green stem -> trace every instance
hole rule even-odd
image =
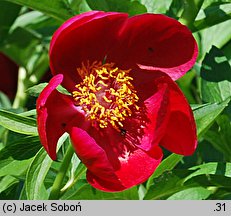
[[[184,9],[184,10],[181,17],[180,17],[179,21],[190,28],[192,30],[194,30],[195,27],[194,24],[195,19],[204,1],[205,0],[185,0]]]
[[[78,169],[78,174],[69,180],[69,182],[67,182],[67,184],[62,188],[61,193],[62,194],[63,194],[70,188],[74,185],[75,185],[78,180],[79,180],[83,173],[85,173],[87,169],[85,166],[86,165],[81,164],[79,165],[80,167],[79,171]]]
[[[20,67],[18,71],[18,82],[17,91],[13,104],[13,108],[17,109],[17,108],[21,107],[25,107],[26,104],[28,99],[28,95],[26,92],[27,89],[32,86],[38,83],[44,74],[47,69],[47,64],[49,63],[44,63],[44,59],[41,64],[42,66],[37,66],[37,70],[33,74],[29,74],[27,70],[23,67]],[[46,66],[43,66],[44,64]]]
[[[64,157],[58,173],[53,184],[49,199],[51,200],[55,200],[59,199],[62,186],[63,180],[65,176],[72,158],[73,154],[74,154],[74,150],[71,144],[69,144],[68,148]]]
[[[15,108],[15,109],[20,107],[24,107],[25,103],[26,105],[27,96],[25,92],[26,88],[26,84],[25,82],[27,74],[27,72],[25,68],[21,67],[20,66],[18,73],[18,84],[17,91],[13,104],[13,108]]]

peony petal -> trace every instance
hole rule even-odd
[[[83,118],[79,112],[76,109],[70,97],[62,94],[57,91],[56,88],[63,80],[63,75],[55,75],[41,93],[37,101],[36,110],[37,108],[37,116],[38,130],[41,142],[44,147],[52,159],[55,160],[56,158],[56,148],[58,140],[62,134],[68,130],[68,128],[73,120],[77,118],[80,122],[82,117]]]
[[[97,176],[101,181],[105,181],[108,183],[103,187],[102,185],[102,190],[108,190],[105,188],[109,187],[112,187],[115,191],[119,190],[123,190],[125,189],[119,179],[118,179],[110,162],[105,151],[96,142],[85,130],[75,127],[73,127],[70,132],[70,136],[76,153],[81,160],[86,166],[88,169],[89,176],[92,172],[92,174]]]
[[[124,189],[128,189],[134,186],[142,183],[146,181],[153,173],[157,167],[160,163],[163,155],[161,149],[157,146],[153,148],[153,152],[152,154],[148,154],[143,151],[140,149],[138,149],[132,153],[128,159],[124,160],[120,160],[121,164],[121,168],[117,171],[116,172],[116,176],[117,174],[119,180],[123,183]],[[111,185],[109,181],[102,179],[95,175],[90,172],[89,172],[87,176],[87,178],[90,184],[94,187],[101,190],[110,192],[117,191],[114,185]]]
[[[140,147],[141,148],[147,151],[151,149],[153,145],[158,145],[164,134],[167,126],[167,123],[169,119],[169,92],[167,86],[168,85],[163,84],[158,86],[158,92],[151,97],[146,100],[145,101],[145,105],[147,112],[147,118],[149,119],[149,123],[148,124],[144,130],[144,135]]]
[[[95,61],[103,61],[108,52],[111,47],[111,45],[116,43],[117,39],[117,35],[118,29],[121,25],[123,21],[127,18],[127,14],[112,12],[104,13],[106,12],[99,12],[88,12],[74,17],[65,22],[56,32],[53,37],[51,42],[50,53],[50,63],[51,69],[53,74],[58,74],[60,73],[64,75],[64,79],[63,83],[64,87],[71,92],[75,86],[80,80],[79,76],[76,69],[82,66],[82,62],[87,63],[88,61],[92,64]]]
[[[132,71],[133,82],[139,98],[139,105],[141,108],[141,113],[138,117],[142,120],[136,120],[136,116],[133,116],[125,121],[124,128],[128,133],[134,134],[138,134],[140,133],[138,141],[132,141],[140,148],[147,151],[154,146],[160,143],[169,150],[178,153],[186,155],[190,154],[195,150],[197,142],[195,124],[194,118],[190,107],[183,94],[176,84],[167,74],[159,72],[153,73],[149,71],[145,71],[140,69],[137,69]],[[182,136],[180,132],[176,133],[176,130],[185,132]],[[182,124],[179,124],[180,120],[182,120]]]
[[[143,150],[148,151],[154,146],[158,145],[160,141],[164,135],[167,125],[169,118],[170,109],[169,108],[169,94],[168,85],[162,82],[158,84],[158,80],[156,77],[154,80],[150,79],[146,82],[142,82],[136,89],[142,89],[142,91],[137,91],[139,99],[139,105],[140,108],[138,112],[134,112],[133,115],[125,120],[123,129],[126,131],[127,135],[132,137],[132,143]],[[151,97],[148,95],[152,93]],[[140,104],[142,102],[143,100],[143,104]],[[162,75],[166,76],[165,74]]]
[[[169,94],[170,102],[169,104],[170,108],[170,115],[165,134],[163,138],[159,144],[164,147],[170,151],[179,154],[186,155],[191,155],[195,151],[197,144],[196,127],[195,122],[192,111],[186,99],[181,91],[176,84],[169,79],[169,86],[170,96]]]
[[[125,23],[119,34],[120,38],[120,43],[112,49],[108,57],[108,61],[116,62],[120,68],[133,68],[138,65],[141,69],[156,71],[161,71],[167,73],[171,78],[175,80],[182,76],[194,65],[198,54],[198,50],[196,42],[188,28],[177,21],[164,15],[156,14],[142,14],[129,18]]]
[[[106,191],[119,191],[127,189],[133,186],[141,183],[148,179],[154,171],[160,162],[162,157],[162,150],[158,147],[153,148],[150,152],[146,153],[140,149],[136,149],[129,154],[121,155],[119,152],[119,146],[123,147],[127,146],[120,140],[122,140],[121,136],[116,133],[112,131],[106,132],[107,131],[102,132],[91,130],[87,133],[87,132],[77,127],[73,127],[70,133],[72,142],[76,152],[78,156],[86,166],[88,168],[87,175],[87,179],[92,186],[101,190]],[[111,146],[114,145],[114,148]]]

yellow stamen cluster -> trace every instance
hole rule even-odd
[[[139,98],[138,97],[131,82],[134,79],[128,75],[130,70],[120,70],[119,68],[115,67],[113,63],[106,63],[104,64],[95,62],[90,65],[88,61],[87,65],[82,64],[82,67],[76,70],[83,79],[81,83],[76,85],[76,91],[72,92],[72,93],[77,105],[82,107],[85,112],[88,119],[92,121],[92,124],[98,123],[100,128],[106,128],[110,124],[114,128],[118,130],[123,127],[123,122],[127,117],[131,116],[134,109],[138,110],[139,108],[136,104]]]

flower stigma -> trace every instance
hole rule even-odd
[[[132,83],[133,78],[129,76],[130,70],[122,70],[117,67],[114,67],[114,63],[107,63],[103,64],[100,62],[93,62],[91,65],[88,61],[87,64],[82,63],[82,67],[76,69],[83,81],[75,86],[76,90],[72,92],[72,94],[77,106],[81,106],[82,110],[85,112],[87,120],[91,120],[93,126],[97,125],[101,128],[105,128],[110,125],[118,131],[121,131],[121,128],[123,128],[123,121],[128,117],[132,115],[133,111],[140,109],[136,104],[139,99]]]

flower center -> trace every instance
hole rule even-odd
[[[129,76],[130,70],[122,70],[116,67],[115,68],[113,63],[107,63],[103,64],[100,62],[95,62],[90,65],[89,62],[86,65],[82,63],[82,67],[77,69],[77,71],[83,80],[81,83],[76,85],[76,90],[72,92],[73,97],[76,102],[76,105],[81,106],[84,111],[86,115],[87,119],[91,120],[93,126],[99,125],[100,128],[105,128],[110,125],[114,128],[119,131],[123,128],[123,122],[127,117],[131,116],[133,111],[140,108],[135,104],[139,99],[133,86],[131,82],[133,78]]]

